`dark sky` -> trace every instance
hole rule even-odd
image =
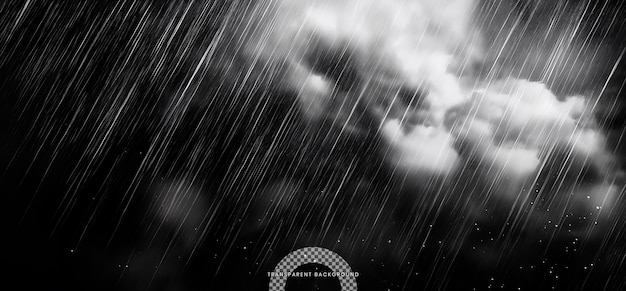
[[[334,107],[325,114],[336,116],[311,123],[297,107],[295,93],[281,88],[283,81],[258,85],[247,56],[232,52],[247,42],[240,28],[252,19],[251,7],[272,7],[269,2],[229,1],[24,1],[0,2],[0,193],[4,195],[7,283],[20,289],[75,290],[267,290],[267,273],[290,251],[315,244],[338,252],[360,273],[359,290],[486,290],[626,290],[626,204],[624,193],[626,154],[623,138],[626,120],[623,87],[626,80],[626,8],[618,1],[501,1],[479,1],[475,17],[489,47],[472,71],[477,81],[506,76],[543,82],[557,97],[583,95],[596,104],[593,114],[594,128],[607,138],[605,167],[589,165],[591,161],[564,151],[545,158],[546,168],[539,175],[543,184],[530,185],[547,193],[547,201],[570,201],[556,190],[558,183],[590,188],[611,176],[617,191],[609,211],[601,219],[574,217],[561,218],[570,225],[554,231],[554,223],[528,217],[523,227],[508,228],[507,210],[479,217],[469,209],[491,185],[467,173],[459,174],[457,184],[468,190],[458,197],[414,198],[406,193],[443,193],[452,182],[431,176],[407,187],[412,174],[388,163],[389,156],[380,152],[387,144],[377,131],[377,115],[357,108],[349,135],[332,121],[341,119],[345,112]],[[347,105],[361,106],[351,98],[352,87],[361,86],[364,67],[351,66],[354,56],[340,50],[350,46],[339,44],[339,51],[322,47],[307,62],[336,83]],[[582,165],[580,177],[561,177],[558,169]],[[264,73],[280,79],[281,66],[268,61]],[[562,45],[563,57],[554,60],[550,53]],[[416,93],[406,93],[404,106],[409,108]],[[500,205],[501,201],[486,200],[485,205]],[[319,284],[336,288],[336,282]]]

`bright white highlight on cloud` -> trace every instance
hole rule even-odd
[[[394,147],[392,150],[392,157],[400,167],[406,171],[415,171],[428,174],[431,173],[437,175],[449,174],[457,165],[459,161],[458,154],[453,147],[453,140],[450,134],[437,128],[418,125],[410,132],[405,134],[398,120],[389,120],[383,127],[382,131],[383,135]]]
[[[448,127],[456,138],[458,144],[462,144],[462,148],[467,148],[465,155],[468,158],[480,158],[484,163],[503,171],[508,177],[525,178],[534,172],[553,148],[559,146],[569,146],[590,156],[602,153],[602,137],[593,128],[584,112],[585,108],[584,100],[580,97],[572,97],[560,102],[543,84],[524,80],[506,79],[488,85],[485,89],[475,90],[468,101],[448,110]]]

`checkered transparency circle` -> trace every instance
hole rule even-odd
[[[352,271],[347,262],[337,254],[327,249],[319,247],[305,247],[292,252],[281,260],[276,267],[274,272],[279,273],[283,273],[294,272],[298,267],[306,264],[315,263],[324,265],[328,267],[334,272],[350,274]],[[355,276],[338,276],[342,291],[357,291],[357,284]],[[284,291],[286,286],[287,276],[273,276],[270,278],[269,291]]]

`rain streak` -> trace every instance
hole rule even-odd
[[[266,290],[275,265],[290,252],[303,247],[323,247],[340,255],[358,275],[358,290],[621,290],[626,288],[626,171],[626,92],[626,9],[621,1],[461,0],[278,0],[192,1],[56,1],[22,0],[0,2],[0,117],[0,192],[6,195],[9,276],[23,287],[71,290]],[[336,275],[317,278],[288,278],[287,290],[341,290]],[[318,263],[291,270],[295,273],[336,272]]]

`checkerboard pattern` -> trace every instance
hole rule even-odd
[[[319,247],[305,247],[297,250],[291,253],[281,260],[274,271],[280,273],[292,272],[302,265],[311,263],[315,263],[327,266],[334,272],[341,272],[348,273],[353,271],[345,260],[337,254],[327,249]],[[339,279],[343,291],[357,291],[357,285],[355,277],[345,276],[340,276]],[[269,291],[285,291],[285,288],[287,277],[270,277]]]

